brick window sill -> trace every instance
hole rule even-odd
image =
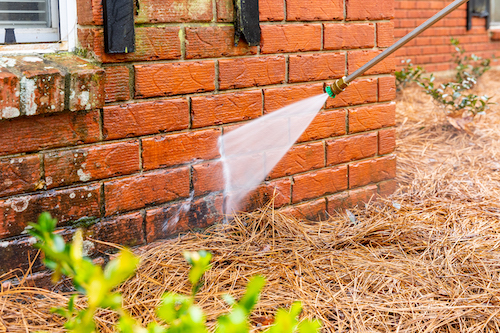
[[[0,119],[9,119],[19,117],[53,113],[67,110],[74,111],[89,110],[102,107],[104,103],[104,81],[105,73],[102,68],[72,54],[62,54],[11,56],[0,56]]]

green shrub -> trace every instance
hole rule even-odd
[[[458,39],[451,38],[451,43],[455,49],[455,54],[453,55],[453,59],[456,65],[456,75],[455,75],[457,82],[462,88],[466,89],[470,89],[477,83],[477,79],[490,69],[491,59],[484,59],[473,54],[469,57],[470,56],[465,55],[465,50],[461,47]]]
[[[397,91],[402,90],[408,83],[415,82],[419,82],[422,75],[426,72],[422,67],[418,66],[415,67],[411,62],[411,58],[406,60],[402,62],[407,65],[399,71],[395,71],[396,85]]]
[[[44,261],[47,267],[54,271],[53,277],[56,281],[63,275],[69,277],[77,290],[87,296],[87,306],[82,310],[75,309],[75,295],[71,297],[66,307],[53,310],[67,319],[64,326],[71,332],[86,333],[97,332],[93,314],[101,307],[115,310],[119,317],[117,331],[125,333],[208,333],[205,316],[200,307],[194,304],[194,297],[201,286],[203,274],[210,268],[211,254],[205,251],[191,252],[184,253],[184,257],[191,266],[188,279],[192,286],[191,296],[168,292],[163,296],[161,304],[156,311],[159,318],[165,322],[165,326],[152,322],[145,329],[123,309],[121,295],[113,290],[135,273],[139,259],[128,250],[122,250],[117,257],[108,263],[104,270],[82,255],[83,245],[82,233],[80,229],[74,235],[72,243],[66,244],[63,238],[54,232],[57,222],[49,213],[42,213],[37,224],[30,224],[29,232],[38,241],[33,245],[42,250],[45,255]],[[249,317],[260,296],[265,280],[260,276],[255,276],[248,282],[244,296],[237,302],[229,295],[224,295],[223,300],[232,307],[230,312],[217,318],[216,333],[241,333],[250,332]],[[277,311],[273,326],[265,332],[272,333],[285,333],[289,332],[314,333],[320,329],[321,323],[317,320],[305,320],[299,323],[297,318],[302,309],[300,302],[295,302],[288,311],[281,309]]]

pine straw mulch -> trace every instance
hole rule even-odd
[[[304,308],[303,317],[315,317],[323,320],[324,332],[500,332],[500,107],[495,104],[485,117],[474,122],[472,136],[451,127],[436,109],[431,100],[414,86],[402,92],[397,105],[398,139],[398,181],[401,187],[391,199],[351,210],[357,220],[340,215],[323,222],[299,221],[267,207],[258,212],[240,215],[230,224],[214,226],[204,234],[191,233],[177,239],[157,243],[143,251],[141,265],[136,275],[121,287],[127,309],[144,322],[154,320],[154,309],[165,291],[189,293],[187,278],[188,267],[181,255],[182,251],[205,249],[213,253],[213,268],[206,274],[204,286],[197,298],[212,324],[215,317],[228,310],[220,296],[225,293],[241,296],[248,278],[259,273],[268,281],[253,317],[254,326],[266,325],[277,308],[290,306],[294,300],[302,300]],[[40,329],[51,331],[61,330],[61,320],[48,312],[51,307],[65,304],[68,296],[28,287],[19,287],[0,290],[0,331],[25,332]],[[500,70],[486,73],[476,90],[493,96],[500,88]],[[110,325],[114,319],[113,313],[103,311],[96,317],[102,332],[111,332]]]

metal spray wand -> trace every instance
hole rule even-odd
[[[365,72],[376,65],[390,55],[413,39],[447,15],[469,0],[456,0],[426,21],[404,37],[385,50],[377,56],[358,69],[353,73],[347,76],[337,80],[331,85],[326,87],[325,91],[327,92],[329,96],[333,98],[340,93],[355,79],[360,76]]]

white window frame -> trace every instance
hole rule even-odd
[[[74,51],[76,47],[77,34],[77,11],[76,0],[53,0],[51,11],[54,18],[53,23],[56,28],[22,28],[15,29],[16,37],[16,44],[3,44],[5,33],[5,28],[0,28],[0,54],[31,53],[48,53],[60,51]],[[33,42],[29,37],[37,34],[42,41],[50,35],[47,35],[57,33],[57,40],[52,42]]]
[[[490,7],[491,14],[490,27],[492,29],[500,29],[500,17],[495,19],[497,19],[497,21],[494,20],[493,15],[492,15],[495,9],[495,8],[500,9],[500,0],[491,0]]]

